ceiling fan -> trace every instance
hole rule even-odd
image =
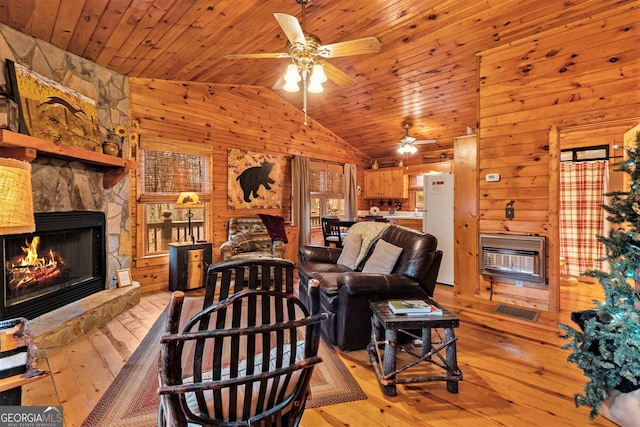
[[[405,134],[399,142],[398,152],[401,154],[415,154],[417,151],[416,145],[423,144],[427,144],[434,143],[437,141],[434,139],[418,140],[418,139],[409,135],[408,131],[410,126],[408,123],[404,123],[403,127],[405,130]]]
[[[321,83],[329,79],[340,86],[345,87],[352,85],[355,81],[352,77],[323,59],[379,52],[380,44],[376,37],[368,37],[330,44],[322,45],[320,38],[313,34],[306,32],[306,4],[312,0],[296,0],[302,9],[302,26],[298,21],[296,17],[282,13],[274,13],[275,18],[287,37],[288,41],[287,48],[288,52],[268,53],[226,54],[225,59],[266,58],[291,58],[292,63],[287,67],[287,71],[274,88],[283,88],[288,91],[295,92],[299,91],[298,82],[302,80],[303,90],[303,110],[305,114],[305,126],[307,123],[306,117],[307,111],[307,92],[322,92],[322,87]],[[282,86],[281,81],[287,82]]]

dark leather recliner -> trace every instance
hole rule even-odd
[[[298,266],[300,279],[299,286],[300,299],[306,304],[311,302],[305,300],[308,293],[308,280],[315,279],[320,280],[320,301],[321,311],[329,313],[329,319],[323,322],[322,328],[326,338],[343,350],[364,349],[370,341],[371,329],[371,312],[369,306],[369,301],[432,297],[442,257],[442,251],[438,250],[436,236],[395,225],[390,225],[381,233],[355,271],[336,263],[340,255],[342,249],[338,248],[317,246],[304,246],[299,249],[300,261]],[[390,274],[361,273],[362,269],[380,239],[404,249]]]

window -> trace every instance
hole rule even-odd
[[[345,214],[344,195],[344,180],[343,165],[331,164],[316,162],[310,162],[310,170],[311,174],[310,185],[311,213],[311,226],[321,226],[321,217],[327,215],[337,216],[343,218]]]
[[[416,209],[419,211],[424,211],[424,175],[409,175],[409,189],[410,205],[410,209]]]
[[[193,234],[196,240],[207,240],[206,225],[204,220],[207,216],[207,202],[211,200],[211,148],[197,144],[187,144],[183,142],[145,140],[141,145],[139,159],[140,169],[138,191],[137,217],[138,221],[137,243],[137,258],[168,253],[168,244],[172,242],[186,241],[188,234],[188,210],[174,208],[180,193],[184,191],[195,191],[204,205],[204,209],[193,209],[191,221]]]
[[[575,148],[562,150],[560,154],[560,161],[572,161],[577,162],[581,161],[602,160],[609,160],[609,145],[600,145],[602,146],[587,147]]]

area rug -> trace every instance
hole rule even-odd
[[[150,426],[157,425],[157,410],[159,401],[156,391],[158,386],[157,379],[157,366],[160,338],[163,332],[165,314],[158,319],[94,408],[82,425],[106,427],[111,426]],[[321,340],[319,352],[323,362],[315,367],[311,381],[312,398],[306,403],[306,408],[315,408],[335,404],[367,399],[367,397],[342,362],[333,347]],[[184,312],[195,312],[201,304],[201,298],[185,298]]]

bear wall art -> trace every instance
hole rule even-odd
[[[259,154],[237,149],[228,149],[228,199],[227,208],[232,209],[280,209],[282,192],[280,159],[277,155]]]

